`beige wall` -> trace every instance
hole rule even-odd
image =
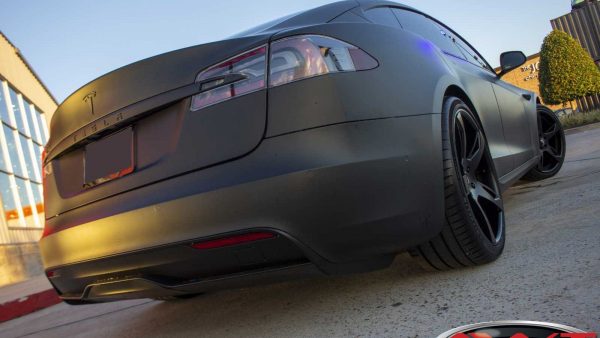
[[[43,112],[46,114],[46,119],[48,123],[57,107],[57,105],[52,98],[36,78],[31,71],[19,56],[14,48],[4,35],[0,34],[0,75],[20,92]]]
[[[40,256],[38,244],[36,243],[28,243],[30,244],[8,245],[0,245],[0,287],[6,285],[23,281],[32,277],[43,274],[43,269]]]
[[[504,75],[502,79],[507,82],[524,89],[535,92],[542,102],[543,104],[543,100],[540,96],[539,83],[539,67],[540,57],[538,53],[529,57],[524,65]],[[546,105],[552,109],[556,110],[564,108],[562,105]],[[571,103],[573,109],[578,108],[575,101]],[[567,108],[571,108],[571,104],[567,104]],[[500,69],[496,69],[497,73]]]

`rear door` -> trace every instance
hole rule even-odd
[[[534,154],[531,141],[532,139],[530,121],[525,109],[526,105],[530,105],[530,101],[534,99],[533,95],[527,94],[521,89],[496,78],[494,82],[494,89],[496,97],[501,113],[504,129],[505,139],[510,152],[513,158],[515,168],[517,168],[532,158]]]
[[[487,79],[492,85],[500,113],[507,150],[510,155],[513,169],[523,164],[533,157],[533,150],[531,147],[531,138],[529,120],[526,113],[525,108],[529,101],[534,99],[533,96],[524,97],[525,91],[509,84],[498,78],[481,58],[478,53],[459,37],[456,37],[456,43],[467,60],[473,65],[479,66],[478,68],[485,70]]]
[[[491,154],[499,175],[502,176],[510,171],[514,166],[503,132],[501,116],[492,84],[496,76],[485,68],[482,62],[467,58],[456,42],[457,37],[447,28],[422,14],[401,8],[392,8],[393,12],[404,29],[422,36],[432,42],[442,50],[447,61],[453,65],[462,84],[464,89],[469,95],[474,106],[477,111],[486,134]]]

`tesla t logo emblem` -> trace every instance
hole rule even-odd
[[[96,92],[94,91],[92,91],[84,97],[83,101],[90,104],[91,114],[94,115],[94,106],[93,101],[95,96],[96,98]]]

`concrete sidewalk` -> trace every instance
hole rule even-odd
[[[58,296],[47,279],[44,275],[41,275],[22,282],[0,287],[0,323],[25,315],[61,302]]]

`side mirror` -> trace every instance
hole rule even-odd
[[[500,58],[501,70],[498,76],[499,78],[503,76],[510,71],[515,69],[524,64],[527,60],[527,58],[523,52],[519,51],[511,51],[509,52],[505,52],[501,54]]]

